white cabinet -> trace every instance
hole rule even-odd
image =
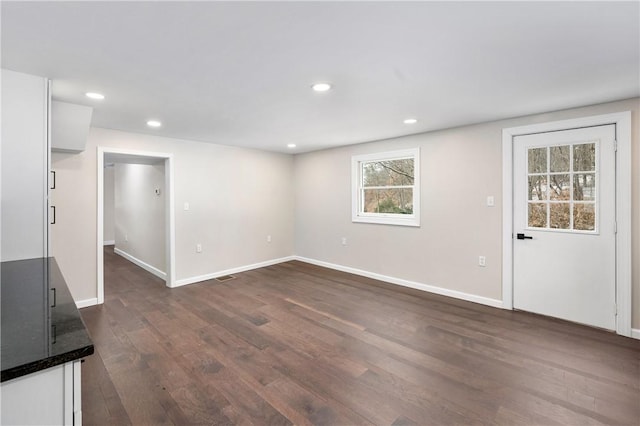
[[[92,107],[57,101],[51,101],[51,151],[70,152],[77,153],[85,150],[89,132],[93,109]]]
[[[1,424],[6,425],[82,425],[81,400],[81,361],[77,360],[4,382],[0,386],[1,402]]]
[[[47,79],[2,69],[2,80],[1,185],[1,261],[8,261],[44,257],[48,257],[48,240],[49,208],[48,204],[49,154],[49,84]]]
[[[49,224],[54,221],[54,209],[49,206],[50,154],[50,98],[49,81],[44,78],[2,69],[1,74],[1,116],[2,120],[1,143],[1,187],[0,228],[1,236],[0,259],[3,263],[2,286],[2,333],[3,375],[9,366],[5,361],[7,350],[12,349],[20,355],[25,355],[19,350],[27,348],[26,364],[42,361],[41,367],[47,367],[52,358],[48,350],[51,343],[44,337],[44,348],[30,346],[30,341],[21,346],[10,339],[13,333],[7,333],[5,325],[15,325],[17,338],[28,339],[41,335],[48,335],[54,315],[47,307],[56,307],[56,295],[60,315],[67,315],[66,305],[78,313],[69,293],[67,304],[62,304],[60,288],[50,301],[52,288],[48,285],[48,274],[36,284],[41,288],[32,295],[42,297],[44,302],[27,303],[31,300],[24,280],[17,285],[24,292],[16,303],[6,306],[10,283],[5,278],[6,264],[32,261],[48,263],[49,251]],[[81,425],[80,359],[72,361],[2,382],[0,389],[1,413],[1,425]],[[36,319],[42,314],[42,324],[27,331],[27,321],[5,321],[11,306],[19,313],[36,306],[35,312],[29,318]],[[87,350],[87,356],[94,351],[88,337],[78,350]],[[66,356],[58,360],[74,359]]]

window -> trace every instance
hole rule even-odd
[[[529,228],[537,228],[581,232],[594,232],[597,228],[597,196],[596,192],[598,175],[597,164],[597,143],[593,142],[557,146],[529,148],[527,161],[528,165],[528,197],[527,222]]]
[[[356,156],[352,156],[352,222],[360,222],[412,226],[420,226],[419,148],[406,150]]]

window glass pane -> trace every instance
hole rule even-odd
[[[570,188],[570,174],[561,174],[559,175],[550,175],[549,180],[550,178],[549,187],[550,199],[558,201],[563,200],[569,201],[571,197]]]
[[[537,201],[543,201],[547,199],[547,179],[546,175],[535,175],[528,177],[528,191],[529,193],[528,200]]]
[[[397,189],[364,189],[364,207],[363,211],[367,213],[383,213],[406,214],[413,214],[413,189],[409,188]]]
[[[543,203],[528,203],[528,226],[532,227],[547,228],[547,215],[546,208],[547,204]]]
[[[574,145],[574,171],[595,171],[595,143],[589,143],[587,144]]]
[[[550,205],[550,228],[555,229],[570,229],[570,203],[554,203]]]
[[[550,172],[570,172],[570,148],[569,144],[564,146],[560,146],[550,147]]]
[[[406,159],[390,160],[366,162],[362,164],[363,180],[364,187],[377,186],[393,186],[414,185],[414,159]]]
[[[581,201],[595,201],[596,194],[595,181],[595,173],[575,173],[574,176],[574,200]]]
[[[545,147],[543,148],[528,148],[528,173],[547,173],[547,148]]]
[[[574,206],[574,229],[579,230],[595,230],[595,204],[591,203],[575,203]]]

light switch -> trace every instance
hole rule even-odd
[[[487,196],[486,201],[486,203],[488,207],[492,207],[496,205],[495,204],[494,196]]]
[[[185,202],[184,205],[184,211],[188,211],[190,207],[188,202]]]

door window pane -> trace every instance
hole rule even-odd
[[[595,173],[575,173],[574,176],[574,200],[579,201],[595,201],[596,197],[595,189]]]
[[[547,147],[542,148],[532,148],[528,149],[528,173],[547,173]]]
[[[591,203],[578,203],[574,205],[574,210],[573,214],[574,218],[574,229],[579,230],[591,231],[595,230],[595,204]]]
[[[528,203],[528,227],[547,228],[547,203]]]
[[[535,175],[533,176],[529,176],[528,179],[529,183],[528,184],[528,200],[537,201],[543,201],[547,199],[547,186],[546,175]]]
[[[564,146],[560,146],[550,147],[550,172],[570,172],[570,148],[569,144]]]
[[[555,229],[570,229],[570,203],[551,203],[550,206],[550,228]]]
[[[589,143],[585,144],[574,145],[574,164],[573,168],[574,172],[585,171],[596,171],[596,143]]]
[[[571,186],[570,175],[568,174],[564,174],[560,175],[551,175],[550,178],[549,190],[550,194],[550,199],[558,201],[566,201],[570,200],[571,196],[570,190]]]

